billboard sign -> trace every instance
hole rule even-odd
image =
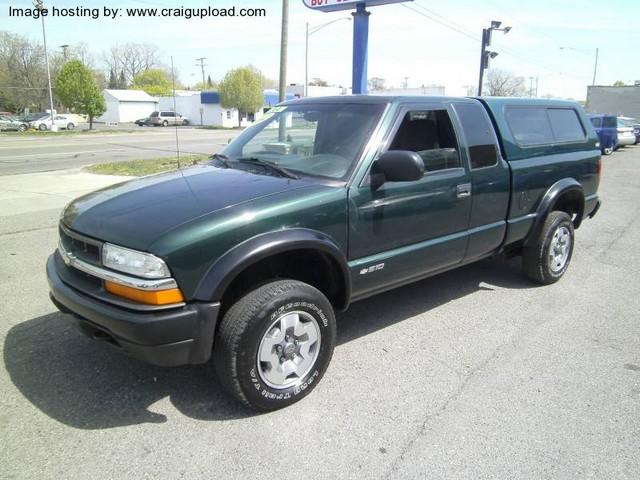
[[[405,2],[414,0],[303,0],[303,2],[307,7],[317,11],[330,12],[344,10],[350,10],[355,9],[358,4],[364,4],[366,7]]]

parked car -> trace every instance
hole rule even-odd
[[[146,117],[136,120],[134,123],[139,126],[149,126],[150,124],[150,118],[148,117]]]
[[[76,128],[77,125],[74,119],[69,116],[65,115],[54,115],[54,124],[60,129],[72,130]],[[30,126],[37,129],[41,131],[45,131],[51,128],[51,118],[49,114],[45,114],[45,115],[34,120],[30,122]]]
[[[25,131],[29,126],[23,122],[19,120],[15,117],[3,115],[0,115],[0,130],[9,131]]]
[[[600,142],[601,153],[604,155],[611,155],[618,147],[618,140],[617,121],[616,116],[600,114],[596,114],[594,115],[590,115],[590,120],[598,136]]]
[[[149,120],[149,125],[156,126],[163,126],[165,127],[171,125],[189,125],[189,120],[185,117],[176,112],[170,111],[155,111],[150,115]]]
[[[335,310],[345,311],[352,302],[497,254],[522,255],[525,275],[544,285],[559,281],[569,267],[579,226],[598,211],[601,162],[597,136],[582,108],[575,102],[536,99],[354,96],[301,99],[275,106],[264,119],[237,136],[211,163],[116,185],[79,198],[65,208],[59,226],[59,245],[46,264],[52,300],[62,312],[73,313],[82,332],[152,364],[168,366],[213,362],[223,386],[242,403],[261,412],[284,407],[306,396],[319,382],[329,364],[336,341]]]
[[[616,117],[617,125],[618,146],[623,147],[636,144],[636,138],[633,127],[627,125],[620,117]]]
[[[640,143],[640,123],[637,119],[626,117],[619,117],[618,119],[622,126],[629,127],[633,128],[634,134],[636,138],[635,144]]]

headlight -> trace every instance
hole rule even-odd
[[[151,254],[144,253],[106,243],[102,247],[102,262],[104,266],[118,271],[128,273],[140,277],[154,279],[170,277],[170,272],[165,262]]]

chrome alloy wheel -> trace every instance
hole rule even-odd
[[[554,233],[552,238],[549,250],[549,262],[552,272],[556,273],[561,271],[565,267],[571,248],[571,235],[569,229],[565,226],[559,226]]]
[[[257,362],[258,371],[261,378],[266,384],[275,389],[282,389],[290,387],[301,381],[311,370],[315,364],[320,350],[321,335],[319,326],[315,318],[308,313],[300,311],[293,311],[284,314],[276,319],[267,330],[261,341],[258,351]]]

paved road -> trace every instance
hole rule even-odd
[[[168,369],[149,367],[80,336],[48,301],[43,265],[56,243],[57,209],[0,218],[0,328],[3,362],[0,373],[0,477],[8,479],[111,478],[359,478],[636,479],[640,478],[640,286],[637,273],[640,269],[640,147],[605,158],[601,192],[604,204],[598,216],[581,227],[572,266],[560,284],[537,288],[520,276],[517,262],[482,262],[356,304],[338,318],[339,344],[325,378],[310,397],[283,411],[256,416],[223,394],[206,366]]]
[[[175,155],[176,143],[175,128],[141,128],[139,132],[131,133],[80,134],[53,136],[24,136],[6,135],[0,136],[0,175],[6,175],[67,169],[97,163]],[[220,130],[206,130],[190,128],[178,128],[179,149],[184,153],[208,154],[218,152],[232,138],[239,132]]]

